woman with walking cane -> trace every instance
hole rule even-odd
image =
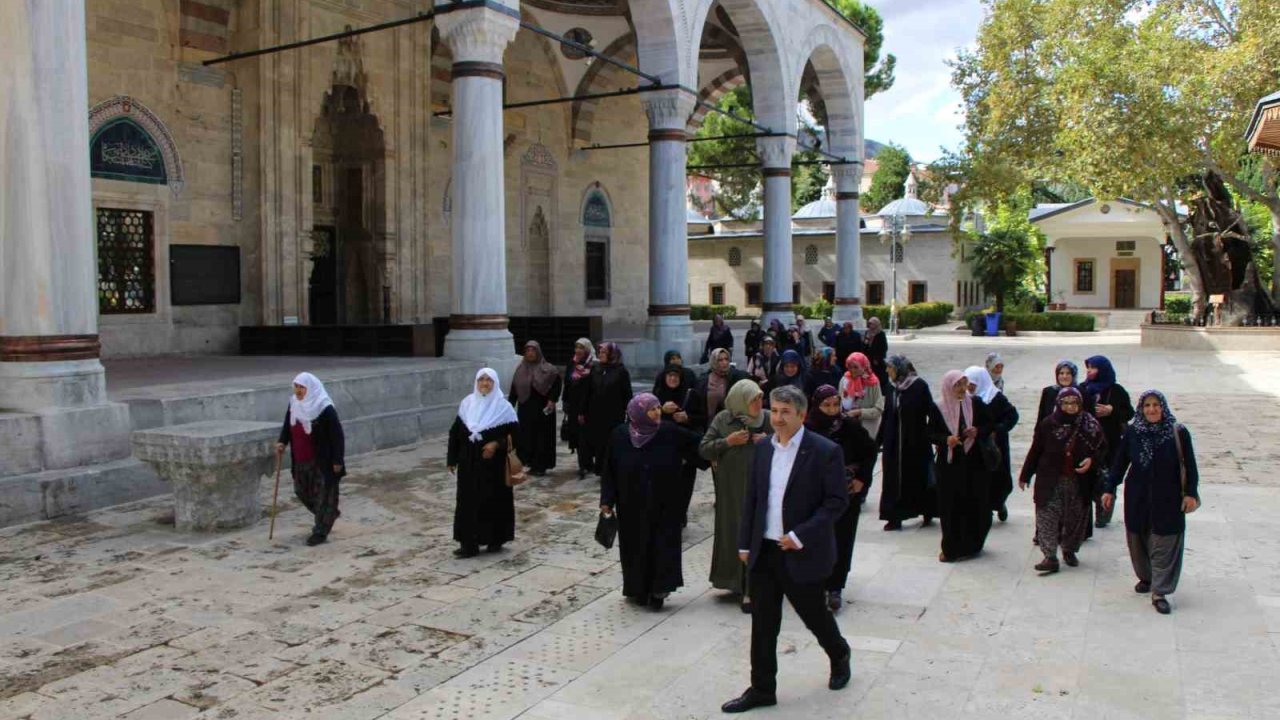
[[[345,475],[344,438],[342,426],[335,408],[321,381],[310,373],[303,372],[293,380],[293,394],[276,447],[279,464],[287,445],[291,447],[292,473],[296,496],[315,517],[313,529],[305,544],[312,546],[325,542],[333,524],[339,516],[339,480]]]

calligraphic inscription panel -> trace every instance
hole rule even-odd
[[[95,177],[165,185],[167,178],[164,157],[151,136],[129,118],[120,118],[107,124],[96,133],[91,142],[91,175]]]

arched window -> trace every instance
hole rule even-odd
[[[731,267],[737,267],[742,265],[742,256],[741,249],[735,246],[730,248],[728,252],[728,265]]]
[[[587,192],[582,211],[582,223],[584,230],[585,260],[585,299],[588,305],[604,305],[610,302],[610,251],[612,224],[612,214],[607,195],[597,182]]]
[[[806,265],[816,265],[818,262],[818,249],[816,245],[810,244],[805,248],[804,259]]]

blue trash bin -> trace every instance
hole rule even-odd
[[[1000,319],[1002,314],[999,312],[985,314],[986,326],[986,336],[991,337],[998,336]]]

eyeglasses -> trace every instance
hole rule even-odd
[[[1060,404],[1064,406],[1076,406],[1080,405],[1080,401],[1073,399],[1065,399],[1061,401],[1060,400]]]

